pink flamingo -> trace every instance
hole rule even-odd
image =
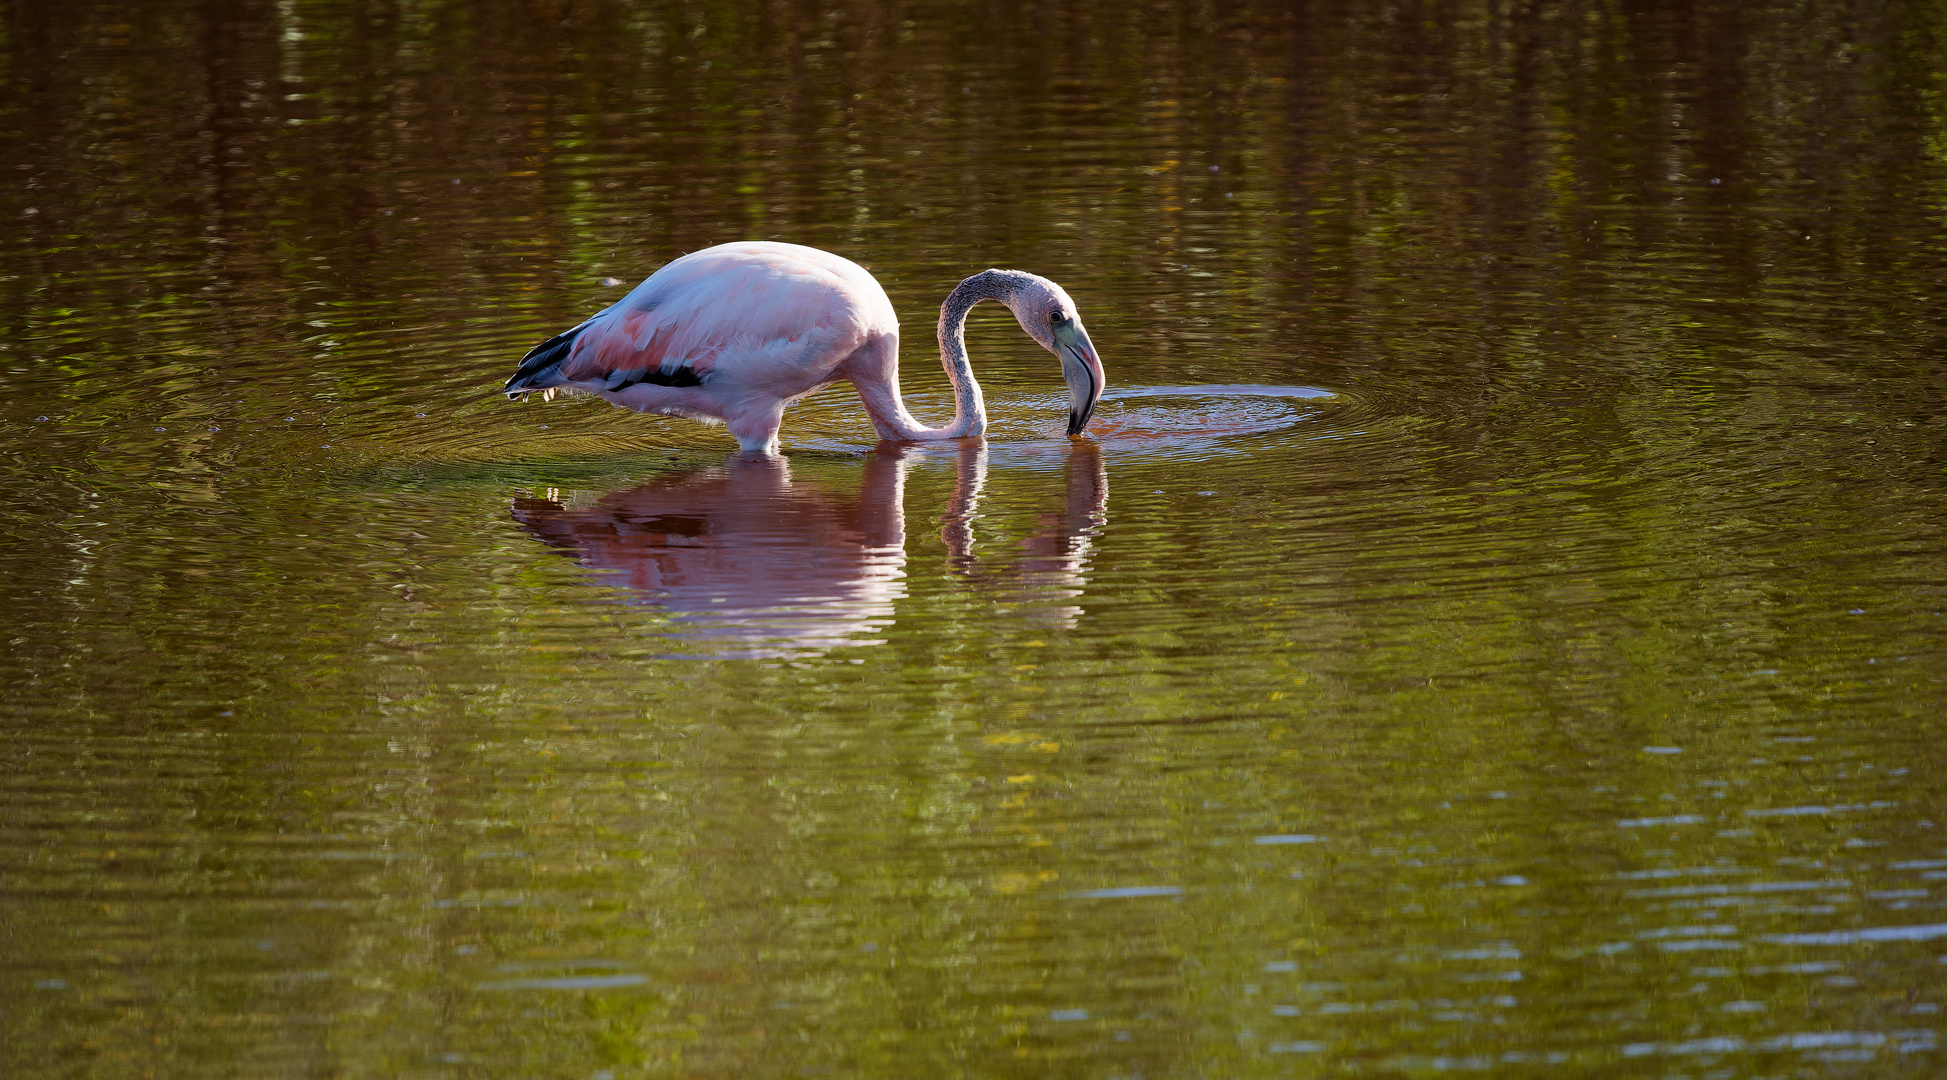
[[[1009,306],[1028,335],[1059,359],[1070,396],[1069,436],[1083,431],[1104,388],[1102,367],[1070,297],[1056,283],[1026,272],[990,269],[962,280],[942,304],[938,327],[942,364],[956,392],[953,422],[934,429],[917,424],[901,400],[898,378],[898,322],[884,290],[863,267],[826,251],[784,243],[753,241],[719,245],[678,258],[664,266],[617,303],[530,351],[504,389],[509,397],[570,387],[637,411],[724,423],[744,451],[776,455],[778,430],[786,405],[835,382],[851,381],[882,440],[932,441],[981,436],[987,427],[984,401],[967,357],[963,333],[967,311],[984,299]]]

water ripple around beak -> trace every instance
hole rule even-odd
[[[1120,457],[1133,455],[1170,457],[1224,455],[1248,452],[1250,438],[1270,436],[1312,425],[1343,426],[1337,420],[1356,399],[1341,392],[1317,387],[1246,384],[1114,387],[1103,395],[1085,432]],[[1063,394],[1001,393],[988,395],[988,443],[996,447],[1064,440],[1068,403]],[[845,416],[834,401],[798,405],[787,416],[783,438],[787,449],[821,450],[870,442],[875,437],[863,417]],[[942,423],[952,410],[950,396],[909,395],[908,402],[923,423]]]

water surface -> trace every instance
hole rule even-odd
[[[1947,11],[1932,3],[850,5],[83,0],[7,7],[0,28],[0,537],[0,1071],[11,1077],[1417,1076],[1438,1073],[1731,1076],[1937,1075],[1947,937],[1947,544],[1943,544]],[[1054,277],[1077,299],[1113,384],[1088,441],[1065,441],[1059,369],[996,308],[976,312],[969,344],[996,417],[984,444],[880,446],[842,387],[787,414],[784,462],[736,461],[722,432],[573,399],[509,404],[495,391],[521,354],[684,251],[744,237],[816,244],[871,267],[905,323],[905,383],[923,420],[951,412],[928,339],[940,298],[965,274],[1010,265]]]

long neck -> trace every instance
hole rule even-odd
[[[863,401],[882,437],[912,441],[936,441],[984,435],[987,418],[982,392],[972,371],[964,341],[964,325],[968,312],[982,300],[1010,301],[1029,274],[991,269],[961,281],[942,304],[938,327],[942,365],[955,392],[955,414],[952,423],[940,428],[923,428],[910,416],[898,394],[895,353],[878,359],[883,366],[875,378],[854,380]]]
[[[978,435],[984,432],[986,417],[982,392],[973,374],[964,339],[965,321],[970,310],[983,300],[1007,301],[1017,290],[1006,271],[989,270],[964,279],[943,302],[937,330],[942,366],[955,390],[956,410],[954,427],[963,429],[959,435]]]

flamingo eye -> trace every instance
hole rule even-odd
[[[1055,325],[1060,325],[1067,321],[1060,310],[1051,311],[1051,322]]]

